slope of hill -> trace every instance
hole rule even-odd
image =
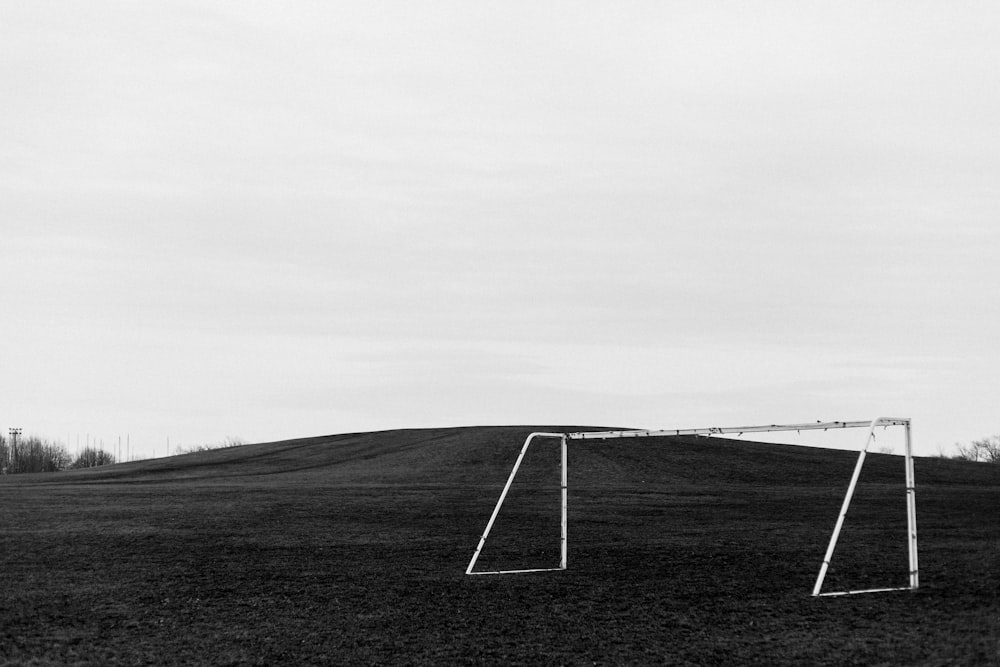
[[[509,463],[509,449],[531,432],[532,427],[467,427],[463,428],[411,429],[330,435],[225,448],[103,467],[62,472],[57,476],[28,475],[17,479],[25,483],[155,482],[178,481],[232,482],[237,483],[259,477],[292,476],[330,482],[339,481],[362,483],[376,479],[419,482],[422,474],[445,471],[474,474],[481,464]],[[558,427],[568,431],[574,428]]]
[[[604,427],[557,426],[490,426],[396,430],[331,435],[246,445],[87,469],[5,478],[9,484],[71,484],[101,482],[240,482],[276,476],[293,476],[318,482],[453,483],[489,484],[508,472],[526,436],[533,431],[567,432],[608,429]],[[857,452],[694,436],[623,440],[570,442],[571,470],[588,483],[609,484],[616,480],[627,483],[648,470],[661,482],[752,482],[820,484],[831,474],[835,485],[842,485],[844,469],[849,473]],[[925,472],[938,481],[960,484],[993,480],[991,468],[941,459],[920,459]],[[891,483],[898,482],[902,458],[871,453],[865,477]],[[555,441],[537,440],[534,449],[548,448]]]
[[[533,430],[575,431],[580,427],[469,427],[346,434],[251,445],[89,470],[0,478],[0,566],[6,591],[0,611],[0,662],[52,664],[174,661],[229,664],[319,663],[440,664],[608,663],[715,664],[989,664],[1000,656],[1000,467],[937,459],[916,460],[922,586],[919,592],[816,599],[809,594],[855,460],[853,452],[692,437],[570,443],[570,570],[539,575],[467,577],[463,571],[526,435]],[[902,457],[870,456],[828,578],[828,589],[906,584],[905,508]],[[481,569],[554,565],[558,560],[558,448],[554,440],[538,440],[530,451],[480,560]]]

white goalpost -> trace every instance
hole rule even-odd
[[[567,515],[568,499],[567,450],[569,440],[613,439],[693,435],[718,435],[792,431],[867,428],[868,434],[857,460],[812,592],[813,597],[851,595],[855,594],[918,589],[919,583],[918,572],[915,486],[911,440],[911,423],[909,418],[880,417],[869,421],[840,421],[797,424],[655,430],[631,430],[564,433],[548,432],[534,432],[527,437],[523,445],[466,570],[466,575],[508,574],[567,570],[568,535]],[[852,498],[859,479],[868,449],[875,437],[875,429],[901,425],[904,429],[905,486],[907,505],[907,534],[909,561],[909,586],[832,592],[822,592],[822,587]],[[561,459],[561,512],[560,561],[558,566],[511,570],[473,571],[477,561],[531,443],[538,438],[560,439]]]

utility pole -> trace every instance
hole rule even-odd
[[[19,469],[18,462],[17,451],[18,437],[22,434],[22,429],[18,427],[19,428],[9,427],[9,433],[11,442],[9,451],[10,461],[9,468],[15,468],[16,465]],[[16,468],[13,472],[18,472]]]

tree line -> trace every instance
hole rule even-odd
[[[101,448],[88,446],[74,456],[65,446],[36,436],[20,437],[6,437],[0,434],[0,474],[55,472],[62,470],[94,467],[113,464],[118,462],[115,455]],[[184,454],[237,446],[248,444],[242,438],[230,436],[220,443],[196,445],[185,448],[177,446],[173,454]]]
[[[86,468],[116,463],[114,455],[100,448],[87,447],[74,456],[68,451],[64,445],[34,436],[10,438],[0,435],[0,473],[7,474],[46,472],[54,472],[66,469]]]
[[[118,462],[113,454],[97,447],[86,447],[75,456],[70,453],[64,445],[34,436],[11,438],[0,435],[0,474],[52,472],[68,469],[87,468],[113,464]],[[975,440],[968,444],[955,443],[953,453],[949,454],[939,449],[939,457],[1000,464],[1000,434]],[[227,437],[222,443],[193,446],[188,448],[176,447],[175,454],[183,454],[244,445],[247,441],[237,437]]]

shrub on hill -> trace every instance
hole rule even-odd
[[[186,454],[240,446],[247,444],[247,441],[239,437],[231,436],[227,436],[222,442],[216,443],[193,445],[189,447],[184,447],[178,446],[175,450],[175,454]]]
[[[113,455],[103,450],[91,448],[85,448],[72,463],[70,467],[76,469],[94,467],[113,464],[117,461]]]

